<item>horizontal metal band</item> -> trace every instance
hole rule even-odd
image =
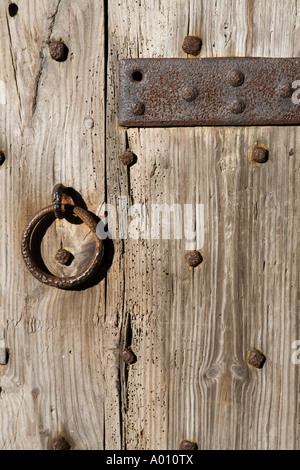
[[[221,58],[199,59],[162,59],[123,59],[120,64],[119,125],[126,127],[161,127],[184,126],[230,126],[295,125],[300,124],[300,58]]]

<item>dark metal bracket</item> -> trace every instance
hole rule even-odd
[[[162,59],[123,59],[120,64],[119,125],[126,127],[162,127],[185,126],[232,126],[295,125],[300,124],[300,59],[294,58],[222,58],[200,59]]]

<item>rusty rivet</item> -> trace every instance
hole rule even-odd
[[[269,151],[265,146],[261,145],[256,145],[253,147],[252,156],[252,160],[256,163],[261,163],[259,164],[265,163],[268,161],[269,157]]]
[[[68,251],[66,249],[62,249],[62,248],[58,250],[55,255],[55,260],[62,265],[68,265],[70,262],[72,258],[72,254]]]
[[[234,114],[239,114],[243,113],[246,107],[246,105],[245,101],[241,98],[238,98],[234,100],[231,105],[231,109]]]
[[[31,393],[34,399],[35,397],[35,399],[39,396],[40,392],[40,389],[37,387],[36,387],[32,389],[31,392]]]
[[[235,87],[237,87],[241,86],[244,82],[244,75],[240,70],[236,69],[231,71],[228,77],[229,79],[230,84]]]
[[[203,259],[201,253],[198,251],[194,250],[187,253],[186,252],[185,259],[190,266],[194,268],[200,265],[203,261]]]
[[[179,450],[198,450],[198,447],[196,443],[191,441],[185,440],[180,441]]]
[[[2,151],[0,151],[0,166],[3,165],[4,161],[5,163],[5,157],[6,159],[4,152]]]
[[[288,98],[292,96],[293,92],[292,84],[289,82],[283,82],[279,84],[278,88],[278,92],[280,96],[284,98]]]
[[[124,363],[128,364],[132,364],[136,359],[136,357],[133,352],[129,349],[125,349],[120,355],[120,356]]]
[[[66,60],[68,56],[68,49],[66,45],[61,41],[57,41],[49,43],[49,47],[51,58],[59,62],[62,62]]]
[[[255,368],[259,369],[263,368],[266,358],[264,354],[259,350],[255,348],[253,348],[248,352],[247,361],[249,365]]]
[[[94,126],[94,119],[90,117],[86,117],[83,122],[86,129],[92,129]]]
[[[197,88],[195,87],[187,87],[182,90],[182,95],[183,99],[189,102],[190,102],[194,101],[197,97],[199,93]]]
[[[135,154],[131,151],[130,150],[126,150],[120,157],[121,162],[126,166],[128,166],[134,163],[136,159],[136,158]]]
[[[202,46],[202,41],[199,37],[195,36],[186,36],[183,42],[182,47],[183,51],[188,54],[196,56],[200,53]]]
[[[145,106],[144,103],[140,102],[134,102],[136,103],[132,103],[130,107],[133,114],[137,115],[141,115],[144,114],[145,110]]]

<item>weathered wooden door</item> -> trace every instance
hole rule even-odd
[[[118,83],[120,58],[178,57],[197,60],[183,51],[182,42],[187,35],[200,36],[203,42],[200,57],[295,57],[299,56],[300,24],[298,0],[261,1],[257,0],[42,0],[0,0],[0,146],[2,150],[0,173],[1,202],[0,287],[1,348],[8,348],[8,362],[0,367],[0,449],[48,449],[61,433],[74,449],[178,449],[182,439],[195,442],[200,449],[299,449],[299,370],[297,348],[299,338],[299,227],[298,223],[300,134],[297,127],[257,127],[124,129],[118,125]],[[26,268],[19,248],[24,227],[37,211],[51,204],[51,191],[58,182],[75,189],[90,212],[103,218],[106,202],[114,213],[107,216],[117,229],[115,238],[105,241],[105,253],[100,274],[90,287],[65,290],[48,286],[35,279]],[[93,248],[92,236],[85,225],[56,219],[42,236],[41,249],[46,265],[58,276],[75,274],[91,259]],[[170,236],[151,239],[134,232],[135,212],[130,209],[135,203],[147,208],[157,204],[201,206],[202,223],[192,215],[194,238],[176,237],[172,222]],[[254,164],[250,157],[254,144],[264,145],[269,151],[268,163]],[[60,62],[50,55],[49,43],[62,40],[69,52]],[[246,361],[252,347],[262,351],[267,361],[259,370]],[[75,256],[70,266],[61,266],[53,256],[63,246]],[[195,269],[184,260],[187,250],[200,250],[204,261]],[[119,158],[127,148],[137,156],[135,163],[126,167]],[[137,359],[128,366],[119,356],[128,347]],[[123,225],[128,210],[128,236]]]

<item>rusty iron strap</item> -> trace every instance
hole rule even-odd
[[[294,83],[300,79],[300,58],[224,58],[198,59],[162,59],[123,59],[120,64],[119,125],[127,127],[209,126],[294,125],[300,124],[300,105],[298,101],[300,83]]]

